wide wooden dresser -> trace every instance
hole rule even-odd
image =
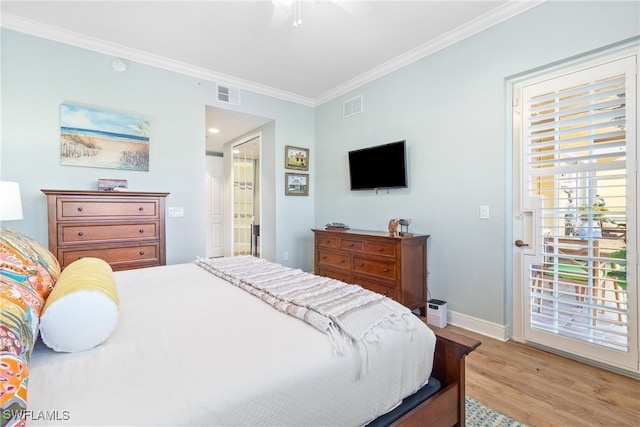
[[[59,259],[62,269],[77,259],[88,257],[100,258],[108,262],[114,270],[122,270],[162,265],[166,265],[165,228],[165,198],[170,193],[144,192],[114,192],[92,191],[52,190],[43,189],[48,201],[48,227],[49,249]]]
[[[391,237],[388,232],[342,229],[328,229],[324,230],[314,229],[315,254],[314,269],[315,274],[329,277],[349,283],[357,284],[365,288],[385,295],[399,302],[412,310],[419,309],[421,315],[426,316],[427,276],[427,244],[428,235],[416,235],[400,237]]]

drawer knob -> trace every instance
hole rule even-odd
[[[322,259],[325,260],[327,259],[327,256],[323,256]]]
[[[143,211],[145,209],[143,207],[139,207],[139,211]]]
[[[144,255],[144,251],[140,251],[139,254],[139,255],[143,256],[141,255]]]
[[[78,236],[82,237],[84,234],[81,230],[79,233],[78,231]]]
[[[379,250],[377,251],[382,252],[383,250],[383,248],[381,247],[377,249]]]
[[[344,259],[340,261],[341,264],[345,263],[345,260]]]
[[[352,242],[350,245],[350,247],[354,247],[355,246]]]
[[[383,268],[383,272],[386,273],[389,271],[389,270],[385,268],[384,270]]]
[[[78,207],[77,210],[78,211],[80,212],[84,209],[82,207]]]
[[[144,233],[144,229],[140,229],[139,232],[139,233],[143,234],[141,233]]]
[[[329,244],[330,242],[330,240],[326,240],[326,242],[324,243]]]
[[[364,267],[364,265],[365,264],[361,263],[360,262],[359,267]]]

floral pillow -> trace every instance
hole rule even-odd
[[[0,228],[0,299],[2,306],[0,313],[0,410],[3,426],[22,425],[25,421],[27,404],[28,364],[38,331],[39,317],[46,299],[60,274],[60,267],[58,261],[47,249],[31,238],[11,229]]]
[[[9,420],[18,422],[26,409],[28,377],[29,373],[28,364],[38,331],[38,314],[44,304],[42,297],[23,282],[18,281],[10,277],[0,275],[0,299],[2,303],[2,309],[0,313],[0,403],[4,425]],[[20,414],[16,418],[12,414]],[[6,425],[14,425],[10,422]]]
[[[49,250],[33,239],[12,229],[0,228],[0,275],[10,277],[20,281],[27,280],[30,286],[46,300],[60,274],[60,266],[56,258]]]

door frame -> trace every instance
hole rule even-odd
[[[537,219],[520,210],[522,194],[519,180],[522,175],[522,145],[516,135],[520,134],[520,118],[514,111],[521,101],[516,94],[517,85],[545,74],[551,76],[560,72],[567,73],[584,68],[585,64],[595,61],[605,61],[614,57],[620,58],[625,55],[634,54],[638,56],[638,41],[632,41],[587,54],[561,63],[510,76],[505,79],[505,176],[512,178],[505,181],[505,277],[507,285],[505,287],[505,303],[506,335],[515,341],[540,348],[610,370],[640,378],[640,368],[631,371],[614,365],[608,364],[557,349],[530,342],[525,339],[524,322],[525,307],[523,295],[525,288],[523,281],[521,252],[528,250],[514,246],[514,242],[519,239],[535,247],[537,242],[535,232],[527,236],[524,221],[533,221],[533,227]],[[636,305],[640,308],[640,294]]]
[[[225,182],[226,192],[230,201],[227,205],[225,218],[228,218],[229,223],[225,225],[226,231],[224,241],[224,248],[225,256],[232,256],[234,252],[234,216],[234,194],[233,185],[234,181],[233,170],[233,150],[235,146],[241,145],[255,139],[259,140],[259,151],[258,164],[255,168],[256,183],[254,183],[254,190],[257,194],[258,209],[257,220],[258,224],[262,223],[263,198],[262,189],[262,170],[261,163],[263,146],[262,137],[262,132],[258,131],[249,134],[243,137],[225,144],[225,158],[228,159],[225,163]],[[262,238],[257,241],[258,249],[258,253],[262,253]]]

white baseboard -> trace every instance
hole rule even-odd
[[[504,342],[510,339],[506,325],[502,325],[473,317],[460,313],[448,310],[447,317],[448,324],[456,326],[484,335]]]

